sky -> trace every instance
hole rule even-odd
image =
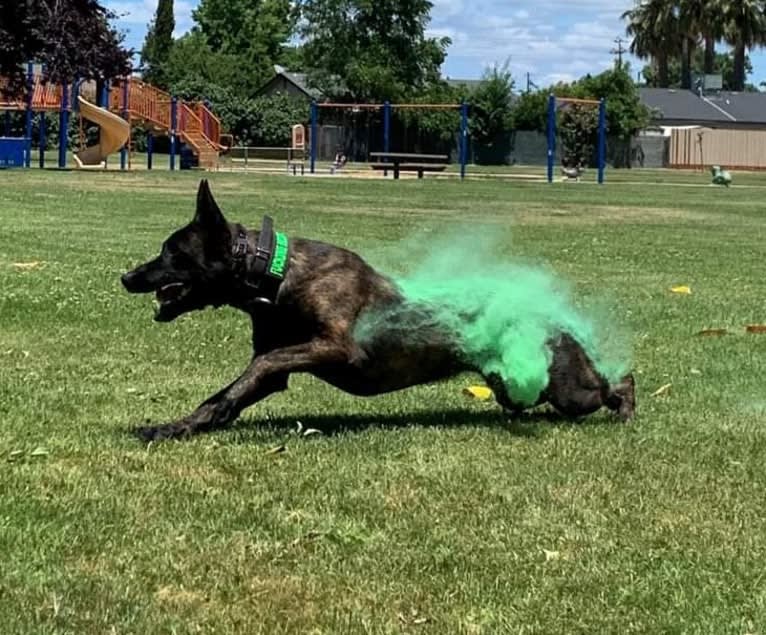
[[[590,73],[597,73],[611,66],[614,61],[615,38],[625,35],[620,15],[633,6],[633,0],[433,0],[429,34],[433,36],[448,36],[452,41],[443,70],[445,76],[462,79],[478,79],[487,67],[510,60],[510,68],[519,88],[524,87],[528,73],[535,84],[542,87],[557,81],[569,81]],[[127,33],[127,44],[139,50],[148,24],[153,16],[158,0],[103,0],[105,4],[121,15],[117,25]],[[175,0],[176,36],[185,32],[192,27],[191,13],[199,0]],[[757,85],[766,79],[766,51],[751,52],[754,71],[749,80]],[[644,63],[625,55],[635,71],[639,71]]]

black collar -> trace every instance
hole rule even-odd
[[[246,230],[241,226],[237,225],[237,234],[232,249],[235,265],[235,271],[241,283],[255,292],[256,296],[254,300],[261,303],[274,304],[286,271],[286,266],[277,274],[272,266],[274,260],[276,236],[273,227],[273,218],[264,215],[261,229],[254,253],[250,255],[250,248]]]

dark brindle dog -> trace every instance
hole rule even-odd
[[[226,220],[214,200],[206,180],[200,183],[195,217],[190,224],[172,234],[163,245],[160,256],[121,276],[125,288],[132,293],[155,292],[159,305],[155,319],[165,323],[187,312],[211,306],[230,305],[249,314],[253,325],[253,358],[240,377],[201,404],[193,413],[173,423],[137,430],[145,440],[180,437],[223,427],[233,422],[244,409],[276,391],[286,390],[290,373],[307,372],[354,395],[376,395],[446,378],[463,371],[479,371],[462,356],[456,341],[437,325],[426,326],[422,319],[416,335],[393,319],[362,339],[354,331],[362,312],[404,307],[396,286],[351,251],[312,240],[287,239],[265,225],[261,232],[247,230],[241,225]],[[553,353],[549,384],[540,399],[569,416],[582,416],[605,406],[617,412],[622,419],[630,419],[634,410],[634,389],[632,375],[612,387],[599,375],[581,347],[570,336],[563,335],[549,342]],[[500,377],[486,377],[502,407],[512,411],[522,410],[509,399]]]

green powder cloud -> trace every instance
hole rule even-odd
[[[355,334],[361,342],[378,329],[394,326],[407,331],[409,337],[416,338],[435,324],[456,340],[466,360],[485,374],[496,373],[502,377],[511,398],[522,405],[533,405],[547,385],[551,352],[547,342],[558,333],[567,332],[581,344],[602,375],[614,383],[629,371],[630,355],[614,326],[605,324],[596,311],[587,312],[577,307],[569,286],[545,268],[513,261],[499,254],[503,246],[500,237],[474,230],[457,235],[418,241],[419,251],[424,254],[409,273],[393,279],[405,299],[403,304],[364,314],[357,323]],[[411,246],[405,245],[394,251],[412,254]]]

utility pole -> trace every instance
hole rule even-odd
[[[529,72],[527,72],[526,75],[526,93],[530,93],[532,89],[533,88],[538,90],[538,86],[531,80],[531,76]]]
[[[624,48],[623,44],[626,40],[619,36],[612,41],[616,44],[616,48],[611,49],[610,53],[617,55],[617,68],[622,70],[622,58],[623,54],[628,52],[628,49]]]

